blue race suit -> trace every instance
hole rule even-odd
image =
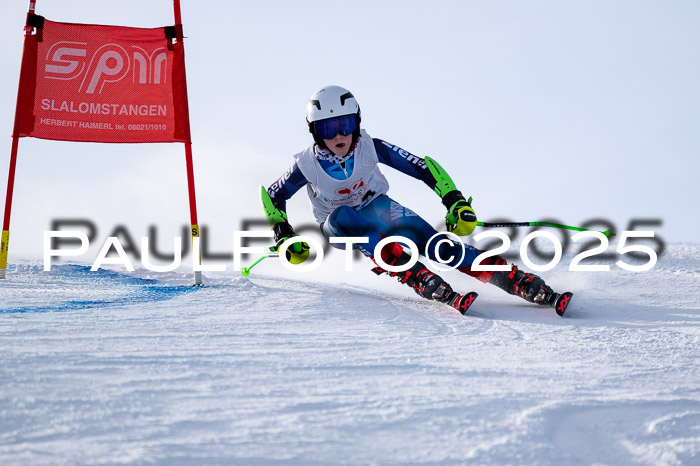
[[[369,242],[353,245],[369,257],[373,257],[375,247],[382,238],[389,236],[400,236],[410,239],[418,246],[420,253],[435,261],[452,259],[444,264],[461,269],[468,268],[481,251],[468,245],[458,244],[452,241],[443,241],[436,252],[434,247],[439,241],[440,237],[435,238],[426,252],[427,241],[438,233],[429,223],[412,211],[385,194],[378,194],[370,202],[356,205],[341,205],[330,208],[330,212],[324,220],[317,217],[325,237],[369,237]],[[371,138],[378,162],[424,182],[432,191],[437,182],[423,159],[381,139]],[[286,211],[286,201],[302,188],[311,182],[301,171],[298,159],[285,174],[268,188],[274,206],[281,211]],[[327,175],[337,180],[346,179],[350,177],[356,164],[364,161],[355,160],[366,152],[355,151],[342,165],[324,160],[315,160]],[[336,248],[344,248],[345,244],[331,243]],[[310,196],[313,191],[313,185],[310,190]]]

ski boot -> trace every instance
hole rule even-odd
[[[510,272],[493,272],[492,276],[488,282],[500,288],[513,295],[519,296],[529,302],[545,306],[553,307],[559,316],[563,316],[570,302],[573,293],[569,292],[561,293],[556,293],[547,285],[543,279],[534,274],[526,273],[520,270],[513,264]]]
[[[477,297],[477,293],[472,292],[462,295],[452,290],[451,286],[440,277],[427,269],[421,262],[418,262],[409,269],[399,272],[389,272],[378,265],[371,270],[378,275],[386,273],[390,276],[397,278],[399,282],[403,283],[413,288],[418,295],[429,300],[433,300],[450,305],[464,315]],[[411,258],[399,245],[394,247],[384,260],[388,265],[395,266],[400,266],[408,263]]]

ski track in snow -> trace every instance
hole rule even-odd
[[[267,277],[206,276],[207,287],[190,287],[190,274],[104,271],[91,272],[83,265],[59,265],[48,274],[31,262],[10,267],[0,290],[0,464],[548,464],[671,465],[700,463],[700,371],[698,365],[700,334],[700,245],[671,245],[650,272],[575,273],[557,270],[544,275],[554,287],[576,293],[566,319],[558,318],[552,309],[530,305],[457,273],[445,277],[456,287],[481,293],[467,318],[445,306],[397,292],[400,286],[385,276],[387,294],[348,284],[329,285]]]

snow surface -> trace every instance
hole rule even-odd
[[[86,265],[63,264],[46,273],[37,262],[27,261],[9,266],[8,279],[0,283],[0,464],[557,464],[659,465],[700,464],[700,296],[700,244],[672,244],[650,272],[575,273],[557,269],[544,275],[555,288],[572,290],[576,295],[565,319],[557,317],[552,309],[533,306],[454,271],[444,275],[456,287],[481,293],[468,318],[443,305],[422,300],[387,277],[371,277],[385,292],[351,283],[327,284],[298,277],[283,279],[254,273],[246,279],[232,272],[205,275],[207,287],[191,288],[191,274],[107,271],[90,272]]]

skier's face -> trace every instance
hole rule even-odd
[[[347,155],[350,149],[352,141],[352,134],[345,136],[338,132],[332,139],[325,139],[323,140],[326,146],[335,154],[341,157]]]

